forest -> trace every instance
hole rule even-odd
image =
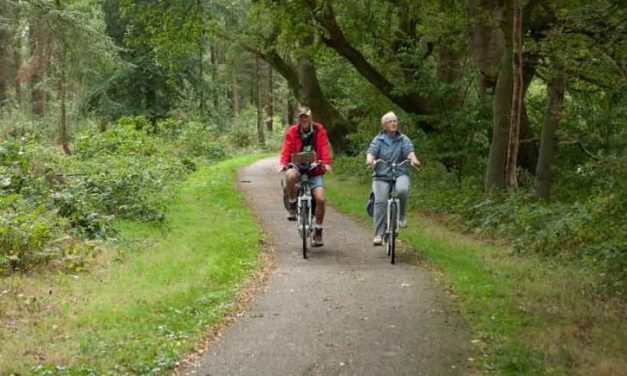
[[[627,7],[621,0],[425,0],[149,0],[0,0],[0,271],[2,278],[51,272],[82,273],[93,269],[93,259],[120,235],[120,223],[131,221],[168,225],[167,204],[176,198],[176,185],[202,166],[258,150],[276,152],[299,104],[311,107],[314,119],[325,125],[333,150],[336,177],[368,182],[364,159],[368,145],[380,129],[380,116],[389,111],[397,112],[401,131],[410,137],[424,166],[413,176],[410,208],[459,232],[507,245],[508,252],[521,257],[539,257],[548,264],[574,265],[586,281],[585,290],[596,299],[622,301],[627,295]]]

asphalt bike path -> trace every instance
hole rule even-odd
[[[274,157],[261,160],[239,171],[238,184],[270,241],[275,267],[266,284],[247,305],[243,314],[235,323],[209,345],[208,350],[181,373],[192,375],[464,375],[470,372],[466,367],[470,339],[467,328],[444,291],[433,279],[432,274],[411,256],[400,254],[395,266],[389,263],[384,247],[373,247],[371,228],[336,212],[328,204],[324,227],[324,246],[310,249],[306,260],[302,258],[302,244],[295,222],[287,222],[277,173],[278,159]]]

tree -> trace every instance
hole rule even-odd
[[[523,74],[521,45],[522,41],[521,30],[521,4],[520,0],[514,0],[512,33],[513,33],[512,39],[513,83],[511,113],[510,123],[509,142],[506,171],[507,177],[507,186],[511,189],[517,188],[518,184],[517,177],[517,164],[519,135],[523,88]]]
[[[556,129],[562,115],[562,108],[564,99],[565,81],[564,75],[558,72],[555,77],[550,80],[548,86],[548,104],[544,123],[542,129],[539,157],[535,173],[535,189],[534,194],[536,198],[547,199],[550,197],[550,190],[552,178],[552,170],[555,157],[557,142],[557,138]]]

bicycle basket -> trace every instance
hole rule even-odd
[[[299,153],[293,153],[291,156],[291,162],[296,165],[309,164],[316,162],[316,153],[314,152],[301,152]]]
[[[374,203],[375,199],[374,192],[372,191],[370,191],[366,207],[366,210],[369,216],[372,217],[373,217],[374,213]]]

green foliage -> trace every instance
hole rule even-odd
[[[76,134],[73,156],[65,156],[58,150],[45,146],[27,132],[18,138],[9,138],[0,144],[0,219],[3,224],[0,236],[0,247],[3,251],[1,265],[7,270],[16,266],[27,267],[53,259],[64,260],[66,267],[77,268],[82,265],[82,261],[94,248],[87,242],[92,239],[106,239],[117,234],[114,224],[115,218],[137,221],[164,222],[167,204],[175,195],[175,186],[202,161],[218,161],[232,154],[230,147],[211,130],[199,123],[192,122],[184,124],[170,117],[157,122],[155,126],[145,117],[122,117],[105,132],[86,130]],[[54,241],[68,237],[73,241]]]
[[[210,160],[220,160],[225,158],[232,153],[224,142],[218,139],[216,135],[204,125],[197,122],[192,122],[187,124],[185,128],[181,130],[177,138],[176,147],[183,155],[194,157],[201,157]],[[236,144],[235,146],[240,146]]]
[[[42,206],[31,207],[28,202],[16,194],[5,196],[0,196],[0,268],[9,270],[20,267],[26,267],[49,259],[56,254],[49,243],[63,233],[64,221],[46,207]]]

